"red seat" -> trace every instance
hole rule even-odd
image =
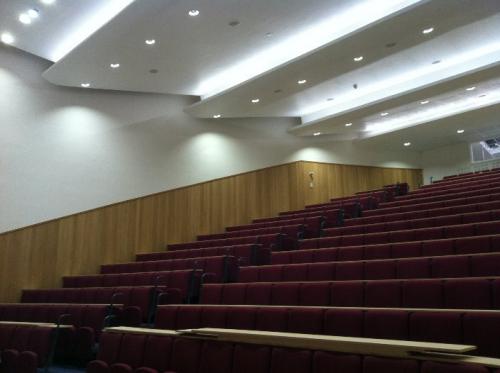
[[[446,308],[477,309],[487,309],[492,308],[490,291],[491,293],[490,281],[485,279],[454,279],[445,281],[444,286],[444,305]]]
[[[445,257],[437,257],[432,259],[432,277],[437,278],[467,277],[470,275],[469,256],[447,256]]]
[[[257,310],[256,317],[256,329],[258,330],[283,332],[287,329],[288,321],[288,311],[286,307],[278,308],[262,308]]]
[[[352,281],[354,282],[346,281],[339,281],[331,283],[330,288],[330,298],[331,306],[346,307],[358,307],[363,304],[364,292],[364,285],[362,281]]]
[[[202,348],[200,363],[203,373],[231,373],[232,358],[233,352],[233,344],[221,342],[205,341]],[[175,355],[174,359],[178,357]]]
[[[326,309],[324,315],[324,333],[328,335],[348,336],[357,337],[363,337],[364,314],[362,310],[352,309]]]
[[[402,302],[401,306],[412,308],[443,308],[444,302],[442,280],[436,280],[415,280],[403,282],[402,291]]]
[[[310,283],[306,282],[301,284],[300,289],[299,300],[299,304],[305,306],[325,306],[330,305],[330,283],[324,282],[312,282]]]
[[[435,362],[425,361],[422,364],[421,373],[489,373],[489,371],[486,367],[477,365],[463,364],[448,364]]]
[[[381,310],[368,310],[365,312],[364,323],[364,337],[371,338],[375,338],[403,340],[408,339],[409,319],[408,312],[403,311]]]
[[[271,354],[271,348],[266,346],[253,345],[247,344],[237,344],[234,349],[233,358],[233,373],[268,373]]]
[[[410,333],[409,337],[411,340],[422,341],[427,341],[441,343],[454,343],[458,344],[462,343],[463,338],[462,333],[462,317],[460,313],[456,312],[415,312],[410,315]]]
[[[324,310],[320,308],[291,308],[288,313],[288,326],[287,331],[294,333],[319,334],[323,334],[323,318]]]
[[[401,286],[400,281],[394,280],[382,280],[380,281],[367,281],[365,285],[364,304],[367,307],[401,307]]]
[[[331,353],[320,351],[315,351],[313,359],[313,373],[359,373],[361,369],[362,364],[360,356],[343,354],[339,354]]]
[[[294,349],[273,348],[269,373],[309,373],[311,369],[312,356],[310,351]]]
[[[403,373],[419,373],[419,363],[414,360],[392,359],[367,356],[363,360],[363,373]]]
[[[397,278],[405,279],[418,278],[429,278],[431,274],[430,258],[409,258],[407,259],[398,259],[396,263],[397,273]]]

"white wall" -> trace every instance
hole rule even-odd
[[[303,160],[396,167],[419,167],[420,155],[414,151],[397,153],[362,149],[352,142],[336,143],[324,138],[298,138],[286,133],[286,129],[295,122],[291,119],[201,120],[186,115],[182,109],[194,101],[191,97],[100,91],[56,87],[43,80],[40,74],[50,66],[48,62],[0,45],[0,232],[17,228],[120,201],[199,182],[296,160]]]
[[[470,149],[469,144],[464,142],[439,148],[432,150],[422,152],[422,157],[421,159],[423,171],[424,183],[429,185],[430,181],[430,177],[433,177],[434,181],[442,179],[444,176],[456,174],[460,172],[465,172],[471,168]]]

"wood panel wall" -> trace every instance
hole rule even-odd
[[[320,203],[334,197],[350,195],[356,192],[380,187],[387,184],[407,181],[413,189],[422,183],[422,170],[385,168],[305,162],[300,161],[215,180],[128,201],[46,222],[0,235],[0,302],[11,302],[18,301],[21,289],[59,287],[62,276],[97,273],[100,264],[121,262],[133,260],[135,253],[163,250],[165,244],[194,240],[197,234],[221,232],[226,226],[249,223],[254,218],[272,216],[281,211],[303,208],[307,204]],[[314,186],[310,186],[310,172],[314,173]]]

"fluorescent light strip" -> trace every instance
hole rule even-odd
[[[364,0],[341,13],[338,13],[312,26],[269,48],[259,52],[234,65],[230,66],[201,82],[195,90],[198,95],[205,99],[253,78],[294,59],[332,42],[346,35],[408,7],[419,3],[424,0]]]
[[[99,6],[89,13],[91,17],[83,19],[71,30],[66,33],[67,35],[63,40],[56,44],[54,48],[49,52],[49,57],[52,61],[56,62],[65,56],[89,37],[111,20],[135,0],[113,0],[111,1],[104,1],[99,3]]]
[[[474,95],[474,96],[454,101],[450,103],[435,106],[424,110],[424,109],[405,115],[386,120],[368,121],[364,130],[366,134],[365,138],[378,135],[413,126],[454,115],[464,112],[499,103],[500,101],[500,89],[488,91],[486,96],[481,97]]]
[[[500,41],[488,44],[475,49],[466,51],[456,55],[449,56],[446,60],[439,64],[428,64],[421,67],[387,79],[376,82],[370,85],[367,85],[355,91],[351,90],[344,94],[340,94],[336,99],[334,103],[321,101],[317,104],[306,107],[301,110],[300,116],[306,116],[324,110],[342,105],[347,103],[356,101],[366,96],[379,92],[386,92],[388,88],[397,86],[415,80],[425,77],[427,75],[442,71],[447,71],[454,67],[463,65],[468,62],[500,52]],[[328,113],[318,118],[334,115],[336,113]]]

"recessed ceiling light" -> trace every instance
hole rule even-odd
[[[478,97],[481,98],[488,96],[487,95],[487,94],[483,94]]]
[[[115,69],[120,67],[120,64],[118,63],[111,63],[110,66],[111,68]]]
[[[383,115],[383,117],[388,115],[390,113],[386,112],[384,112],[380,114],[382,117]]]
[[[314,136],[318,136],[321,135],[321,132],[317,132],[313,133]]]
[[[146,42],[145,43],[148,45],[154,45],[156,43],[155,39],[148,39],[144,41]]]
[[[424,34],[428,34],[433,32],[434,30],[434,28],[432,27],[428,27],[430,28],[423,29],[422,32]]]
[[[149,70],[150,75],[151,74],[156,74],[160,71],[157,69],[153,69],[155,68]]]
[[[196,9],[192,9],[194,10],[191,10],[188,12],[189,16],[194,17],[198,16],[200,13],[200,11]]]
[[[55,3],[55,0],[40,0],[40,2],[47,5],[51,5],[51,4]]]
[[[272,37],[273,35],[273,33],[272,32],[268,32],[264,35],[267,37]]]
[[[39,10],[35,9],[29,9],[27,12],[28,15],[33,19],[35,19],[39,17]]]
[[[468,91],[472,91],[476,89],[476,87],[474,86],[472,86],[465,89]]]
[[[458,134],[462,134],[466,131],[462,129],[458,129],[457,132]]]
[[[22,23],[27,25],[31,24],[32,20],[30,16],[28,14],[24,13],[23,13],[19,15],[19,21]]]
[[[332,101],[335,99],[332,97],[328,98],[327,97],[327,101]]]
[[[302,80],[298,80],[298,82],[297,83],[301,85],[307,83],[307,80],[303,79]]]
[[[275,94],[281,93],[282,91],[282,89],[277,89],[273,91]]]
[[[431,63],[433,64],[437,64],[441,63],[441,60],[436,60]]]
[[[349,127],[352,126],[352,123],[348,122],[350,123],[346,123],[345,126],[345,127]]]
[[[237,20],[232,20],[234,21],[230,21],[228,24],[229,26],[234,27],[241,25],[239,24],[241,23]]]
[[[213,115],[213,118],[216,119],[221,118],[221,114],[217,114]]]
[[[13,44],[15,40],[12,34],[5,32],[4,34],[3,32],[0,38],[1,41],[6,44]]]
[[[251,102],[254,103],[259,103],[260,101],[260,99],[258,98],[254,98],[256,99],[252,99]]]
[[[359,62],[363,60],[364,57],[362,56],[357,56],[359,57],[355,57],[354,60],[355,62]]]
[[[424,105],[429,103],[429,100],[424,100],[419,103],[422,105]]]
[[[403,145],[406,147],[410,146],[411,144],[411,142],[405,142]]]
[[[391,42],[389,44],[388,42],[385,46],[387,47],[385,48],[392,48],[396,46],[398,44],[395,42]]]
[[[81,83],[81,87],[85,88],[89,88],[90,87],[90,83]]]

